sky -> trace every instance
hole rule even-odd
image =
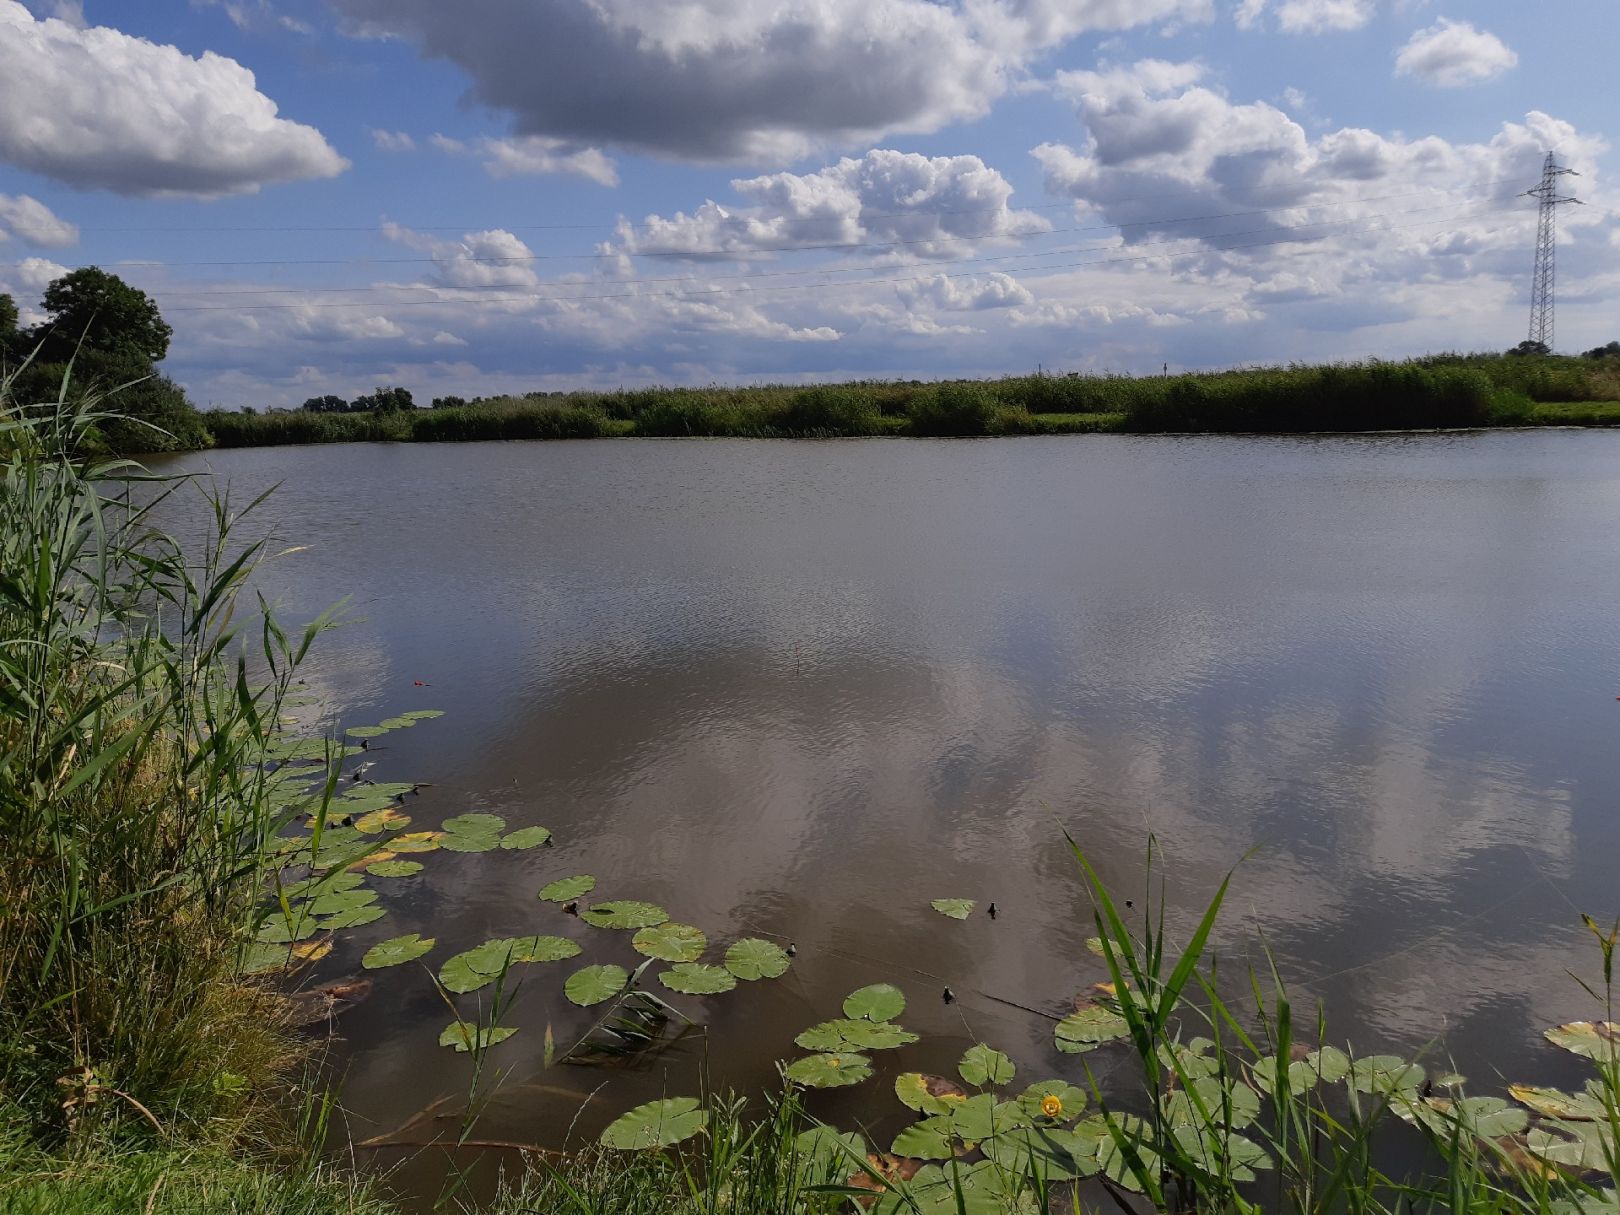
[[[1577,174],[1560,182],[1580,203],[1560,207],[1558,348],[1576,352],[1620,337],[1620,192],[1614,189],[1613,49],[1620,44],[1620,4],[1604,0],[756,0],[0,0],[0,287],[36,320],[43,286],[70,267],[99,264],[151,294],[176,332],[165,368],[202,407],[274,407],[400,383],[419,399],[577,388],[1054,372],[1127,373],[1507,348],[1526,336],[1539,174],[1549,150]]]

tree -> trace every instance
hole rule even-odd
[[[42,300],[49,319],[32,334],[45,345],[40,354],[45,362],[64,362],[80,347],[111,355],[137,358],[148,364],[159,362],[167,355],[172,329],[162,318],[155,303],[146,294],[98,267],[88,266],[71,272],[48,285]]]
[[[1584,352],[1583,358],[1595,360],[1610,358],[1620,358],[1620,341],[1612,341],[1607,344]]]
[[[459,408],[467,406],[467,401],[463,398],[454,394],[442,397],[434,398],[430,404],[433,409]]]
[[[411,392],[403,387],[388,387],[378,386],[373,393],[356,398],[352,408],[357,411],[373,411],[381,413],[387,413],[411,410],[415,407]]]
[[[1527,339],[1508,351],[1509,356],[1520,357],[1529,357],[1548,356],[1552,352],[1546,343],[1532,339]]]
[[[305,401],[301,407],[303,411],[323,413],[340,413],[349,411],[350,405],[344,398],[331,394],[313,397]]]
[[[8,294],[0,293],[0,354],[10,352],[17,343],[19,315],[18,308],[13,297]]]

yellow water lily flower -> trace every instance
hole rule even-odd
[[[1063,1104],[1060,1098],[1054,1094],[1049,1094],[1042,1099],[1040,1107],[1042,1114],[1047,1117],[1055,1119],[1061,1116],[1063,1112]]]

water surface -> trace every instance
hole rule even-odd
[[[555,847],[527,853],[434,854],[423,876],[386,886],[390,918],[347,935],[321,974],[342,975],[374,940],[414,930],[439,937],[434,963],[494,935],[560,931],[587,944],[586,961],[636,962],[626,935],[590,929],[534,898],[542,883],[579,871],[599,876],[598,897],[649,898],[723,944],[753,933],[797,942],[790,975],[712,999],[676,998],[709,1032],[645,1072],[541,1067],[545,1027],[564,1043],[590,1023],[560,995],[570,964],[532,968],[507,1023],[523,1031],[492,1056],[509,1075],[478,1136],[557,1146],[579,1105],[554,1089],[603,1092],[574,1128],[576,1138],[629,1104],[711,1082],[757,1090],[852,987],[886,978],[904,987],[922,1044],[883,1057],[873,1082],[815,1099],[825,1115],[898,1120],[889,1085],[896,1070],[946,1070],[974,1037],[1002,1046],[1031,1079],[1075,1066],[1051,1048],[1050,1021],[1014,1006],[1058,1014],[1101,974],[1065,828],[1139,908],[1147,836],[1158,837],[1173,921],[1182,925],[1242,857],[1219,947],[1234,974],[1268,944],[1302,1003],[1326,1001],[1332,1036],[1364,1050],[1414,1051],[1437,1039],[1473,1077],[1575,1082],[1581,1070],[1539,1040],[1544,1026],[1595,1012],[1564,971],[1596,969],[1577,914],[1615,915],[1620,668],[1620,434],[1543,432],[1330,438],[1065,437],[971,441],[637,441],[278,448],[183,457],[166,467],[212,467],[243,497],[280,482],[258,525],[307,550],[276,563],[266,585],[294,618],[348,595],[355,620],[324,643],[310,683],[352,724],[428,706],[447,716],[388,738],[379,777],[434,782],[410,807],[420,827],[475,808],[555,831]],[[342,1019],[349,1128],[361,1139],[466,1086],[467,1060],[433,1044],[449,1016],[420,970],[380,971],[374,996]],[[997,902],[1001,915],[951,923],[927,907],[943,895]]]

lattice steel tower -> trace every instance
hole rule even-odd
[[[1540,184],[1524,194],[1539,200],[1540,208],[1535,265],[1532,292],[1529,341],[1543,343],[1550,353],[1554,340],[1557,225],[1557,207],[1566,204],[1578,204],[1580,200],[1572,196],[1559,196],[1559,177],[1577,175],[1575,171],[1558,165],[1555,153],[1548,152]]]

